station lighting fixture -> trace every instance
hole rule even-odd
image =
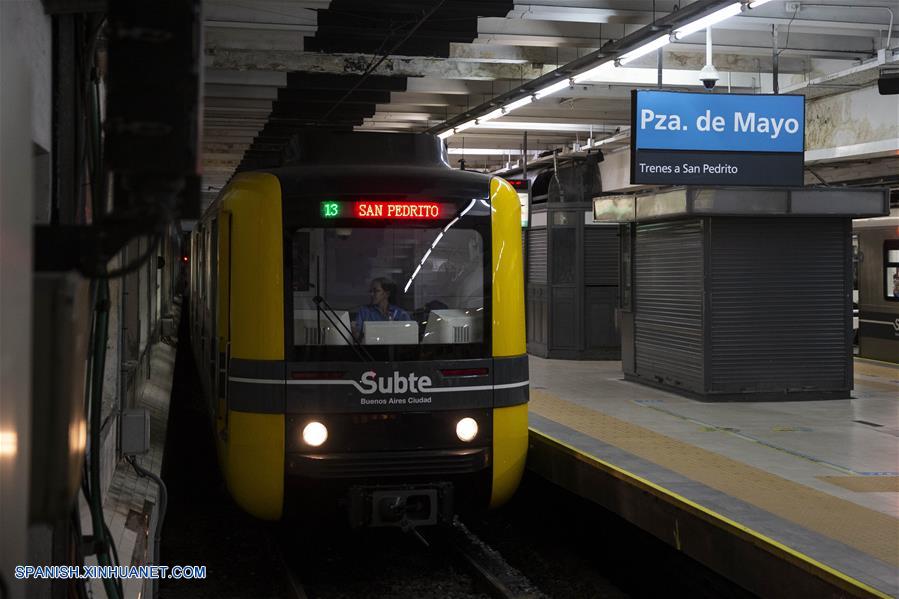
[[[478,430],[478,425],[475,419],[468,417],[458,420],[456,427],[456,434],[459,439],[464,442],[470,442],[477,436]]]
[[[505,112],[508,113],[522,107],[532,103],[535,99],[533,95],[528,95],[528,96],[512,102],[504,107]]]
[[[534,97],[537,101],[542,98],[553,94],[566,88],[571,87],[571,80],[567,78],[539,90],[534,93]]]
[[[624,65],[667,45],[670,41],[670,38],[668,34],[664,34],[641,46],[624,54],[618,59],[617,64]]]
[[[315,447],[321,446],[327,439],[328,435],[327,428],[321,422],[314,421],[307,424],[304,428],[302,433],[303,441],[308,445]]]
[[[476,125],[477,123],[477,119],[473,119],[462,124],[455,127],[453,132],[457,133],[461,132]]]
[[[523,153],[520,149],[486,148],[454,148],[448,148],[448,154],[451,155],[489,156],[494,155],[520,155]],[[540,149],[526,152],[529,154],[540,154]]]
[[[736,2],[685,25],[685,26],[675,29],[672,36],[674,40],[679,40],[694,33],[715,25],[731,17],[741,13],[743,6],[742,2]]]
[[[600,79],[612,69],[624,65],[664,47],[673,41],[680,40],[694,33],[717,24],[748,9],[755,9],[773,0],[751,0],[747,2],[735,2],[676,29],[670,34],[663,34],[640,46],[627,52],[614,61],[606,62],[586,71],[576,74],[569,78],[561,80],[482,116],[442,132],[437,135],[444,140],[453,135],[474,126],[496,119],[530,103],[556,93],[577,83],[594,79]]]
[[[615,66],[613,61],[608,61],[598,66],[578,74],[571,79],[575,83],[579,83],[585,81],[589,81],[598,78],[600,78],[614,70]]]
[[[549,123],[539,122],[510,121],[504,121],[485,123],[479,126],[485,129],[500,130],[518,130],[539,131],[562,132],[577,132],[595,130],[604,130],[604,127],[594,124]]]
[[[478,125],[482,124],[500,117],[505,114],[505,110],[502,108],[498,108],[493,111],[482,116],[476,119]]]

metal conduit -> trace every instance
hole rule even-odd
[[[867,9],[884,10],[890,12],[890,18],[887,38],[884,49],[890,49],[891,37],[893,28],[894,18],[893,10],[886,6],[866,5],[856,5],[858,4],[847,5],[815,4],[802,2],[799,7],[843,8],[848,8],[852,9],[859,8]]]

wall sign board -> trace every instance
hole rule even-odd
[[[633,90],[632,95],[631,183],[677,185],[716,185],[803,186],[805,99],[802,95],[763,95],[692,93],[655,90]]]

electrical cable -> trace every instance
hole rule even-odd
[[[890,19],[887,28],[887,38],[883,47],[884,50],[890,50],[895,15],[892,9],[887,6],[867,5],[855,3],[847,4],[845,6],[837,4],[823,4],[802,2],[800,8],[814,7],[819,8],[842,8],[861,9],[884,10],[890,13]]]
[[[106,524],[102,505],[100,475],[101,419],[106,347],[108,332],[109,308],[109,292],[108,281],[92,282],[93,324],[91,333],[89,418],[90,451],[87,462],[89,501],[91,512],[92,534],[97,546],[97,561],[102,566],[109,566],[111,562],[110,552],[117,556],[115,544]],[[85,43],[80,75],[84,95],[84,106],[90,110],[87,120],[86,137],[89,143],[88,156],[92,222],[96,222],[103,215],[103,201],[106,196],[106,179],[103,175],[101,119],[99,93],[99,82],[96,76],[96,42],[104,22],[102,18],[97,21]],[[103,578],[103,585],[108,597],[116,599],[124,596],[120,580]]]
[[[160,234],[154,236],[147,250],[133,261],[126,265],[107,272],[102,269],[92,270],[82,267],[80,270],[86,277],[97,280],[109,280],[122,277],[132,273],[138,270],[145,265],[149,258],[153,256],[159,245],[162,235]]]
[[[104,281],[95,281],[91,283],[94,290],[94,328],[91,339],[92,353],[90,360],[90,385],[91,389],[90,424],[89,480],[93,536],[100,548],[97,554],[98,563],[102,566],[110,566],[109,548],[112,540],[106,537],[106,528],[100,493],[100,437],[103,384],[108,323],[109,302],[108,283]],[[116,599],[122,597],[120,581],[104,578],[103,585],[109,598]]]
[[[368,70],[381,54],[383,49],[387,44],[392,36],[404,25],[398,25],[391,22],[388,28],[388,31],[378,48],[374,52],[371,58],[366,66],[366,70]]]
[[[783,52],[783,51],[787,49],[789,45],[789,41],[791,26],[797,15],[799,8],[797,7],[793,12],[792,16],[789,22],[788,22],[786,39],[784,45],[784,47],[777,52],[778,58]]]
[[[105,175],[101,128],[100,89],[100,78],[97,72],[96,57],[96,46],[106,20],[105,16],[99,19],[92,28],[87,44],[87,52],[83,62],[91,61],[82,67],[83,71],[90,73],[85,82],[86,105],[91,107],[89,137],[91,143],[88,155],[92,201],[92,214],[94,223],[100,221],[106,214],[104,203],[107,197],[107,179]],[[116,279],[140,269],[159,247],[162,235],[161,231],[155,235],[147,251],[132,263],[107,272],[104,265],[94,271],[84,267],[79,270],[87,277],[94,279]],[[172,211],[164,201],[158,201],[152,210],[142,207],[133,213],[117,215],[116,221],[129,217],[133,220],[155,222],[157,231],[171,221]],[[170,202],[173,195],[165,198]]]
[[[564,187],[558,175],[558,150],[553,150],[553,175],[559,190],[559,202],[565,202],[565,192]]]
[[[83,538],[80,519],[80,510],[79,503],[76,499],[73,504],[70,514],[71,522],[71,532],[70,539],[73,541],[74,559],[76,566],[82,566],[84,562],[83,545],[82,547]],[[74,579],[73,583],[75,587],[77,597],[80,599],[86,599],[88,595],[86,587],[87,583],[86,579]]]
[[[167,488],[162,478],[150,471],[143,468],[137,464],[135,456],[127,456],[126,459],[132,466],[139,476],[152,479],[157,484],[159,491],[159,509],[154,536],[153,559],[156,566],[160,561],[160,552],[162,531],[167,509]],[[152,580],[153,596],[154,599],[158,598],[158,579]]]
[[[823,186],[828,187],[831,185],[818,174],[815,170],[810,167],[806,165],[804,169],[811,173],[814,177],[820,181]]]
[[[334,104],[329,109],[322,117],[318,119],[317,124],[325,121],[352,93],[356,91],[369,76],[386,58],[394,52],[414,34],[424,22],[444,4],[446,0],[439,0],[428,12],[424,14],[414,26],[407,32],[405,36],[384,53],[376,63],[369,66],[352,88],[348,91]]]
[[[122,565],[118,555],[117,548],[115,543],[110,543],[110,547],[112,551],[112,556],[113,566],[117,566]],[[104,531],[108,539],[112,539],[112,535],[109,529],[104,520]]]

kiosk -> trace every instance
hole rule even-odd
[[[709,401],[749,401],[848,398],[853,382],[852,317],[852,218],[881,216],[889,213],[889,191],[880,189],[683,187],[643,194],[595,198],[594,210],[597,221],[622,223],[621,292],[622,367],[626,378]]]
[[[526,290],[527,348],[529,353],[540,357],[564,359],[620,359],[620,348],[617,307],[618,301],[619,228],[612,223],[594,223],[591,198],[602,190],[597,166],[602,155],[596,154],[539,173],[532,184],[530,223],[526,231]]]

